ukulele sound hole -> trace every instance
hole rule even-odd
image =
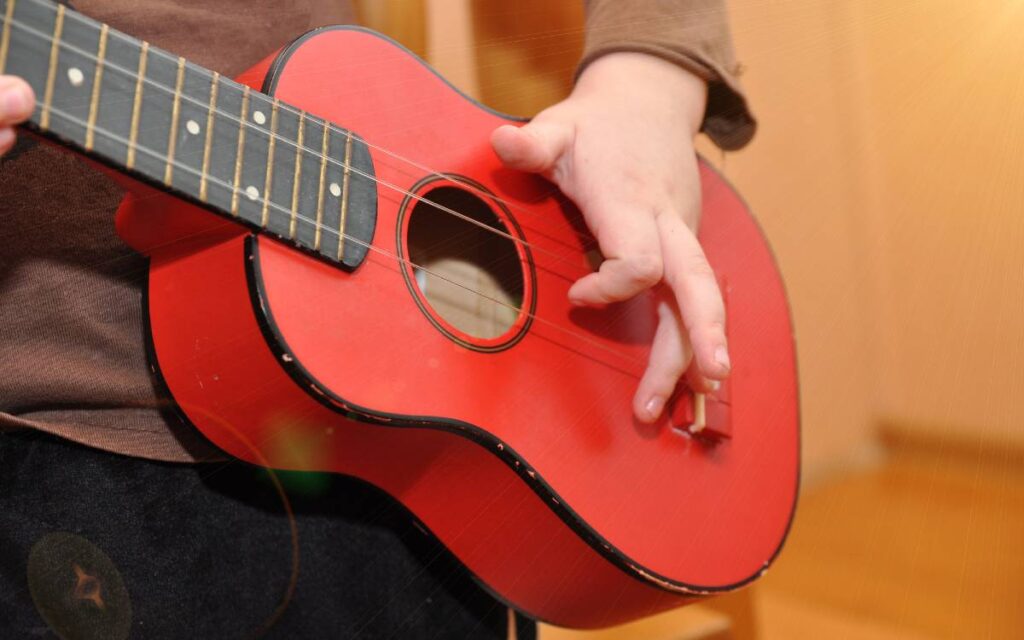
[[[510,330],[519,316],[524,294],[523,270],[514,241],[501,234],[509,232],[486,202],[474,194],[458,187],[440,186],[420,194],[424,200],[413,206],[408,226],[407,243],[410,261],[422,268],[415,268],[415,284],[436,314],[455,329],[471,337],[487,340],[501,336]],[[444,209],[457,212],[469,219],[461,218]]]

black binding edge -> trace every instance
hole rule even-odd
[[[295,357],[274,321],[260,271],[258,239],[255,235],[246,238],[244,260],[254,314],[268,346],[284,370],[303,391],[326,408],[358,421],[396,428],[434,428],[462,436],[478,444],[510,467],[564,523],[595,551],[629,576],[648,586],[681,596],[702,596],[733,591],[752,582],[764,574],[780,553],[790,533],[795,514],[801,478],[800,469],[801,426],[799,388],[797,383],[797,465],[793,504],[785,530],[775,551],[768,560],[749,577],[731,584],[713,587],[693,585],[669,578],[647,568],[620,551],[587,524],[572,508],[567,505],[544,479],[527,465],[525,459],[507,445],[476,425],[460,421],[429,416],[410,416],[377,412],[348,402],[320,383]],[[526,122],[527,118],[507,115],[482,104],[456,88],[428,64],[404,46],[392,39],[367,28],[350,25],[338,25],[314,29],[295,39],[281,51],[269,68],[263,84],[264,93],[272,95],[279,76],[293,53],[307,41],[327,31],[358,31],[381,39],[406,52],[426,69],[468,101],[486,111],[503,118]],[[778,262],[760,225],[752,215],[746,201],[733,190],[756,225],[768,249],[778,274]],[[794,354],[796,350],[791,306],[780,276],[789,315]],[[723,175],[701,159],[710,168],[725,181]]]

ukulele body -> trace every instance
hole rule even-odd
[[[656,325],[651,294],[602,310],[572,309],[565,292],[588,269],[586,236],[579,213],[544,179],[503,169],[487,143],[492,129],[511,120],[465,98],[404,49],[366,30],[340,27],[313,31],[242,77],[247,83],[352,130],[368,143],[379,185],[373,249],[360,267],[348,272],[168,196],[128,197],[118,216],[119,233],[151,258],[148,309],[156,365],[174,400],[188,420],[230,455],[273,468],[338,472],[358,477],[393,495],[493,593],[529,615],[567,627],[598,627],[621,623],[745,584],[761,574],[781,548],[794,509],[798,483],[799,445],[795,353],[784,287],[764,238],[739,197],[702,162],[704,209],[701,240],[725,290],[733,370],[730,382],[704,405],[709,430],[694,436],[678,426],[693,420],[694,400],[685,392],[675,401],[672,419],[649,427],[633,421],[630,402]],[[441,185],[468,190],[485,202],[511,236],[521,265],[523,311],[503,335],[478,340],[445,322],[423,297],[408,262],[406,236],[418,199]]]

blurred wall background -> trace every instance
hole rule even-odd
[[[1018,64],[1024,55],[1024,4],[1011,0],[981,0],[973,2],[879,2],[857,2],[860,50],[869,81],[865,84],[863,101],[873,153],[866,157],[877,194],[873,246],[877,249],[880,322],[875,334],[883,347],[877,413],[881,419],[918,434],[933,432],[968,442],[982,440],[1019,447],[1024,443],[1024,214],[1024,126],[1024,77]]]
[[[1010,0],[952,1],[798,0],[781,3],[736,0],[730,4],[738,52],[748,69],[745,80],[763,128],[750,148],[726,160],[728,171],[769,229],[789,284],[796,314],[802,371],[807,465],[813,470],[848,461],[871,446],[880,431],[890,437],[1019,452],[1024,442],[1024,298],[1021,291],[1024,274],[1024,168],[1021,120],[1024,79],[1017,65],[1024,50],[1019,34],[1024,22],[1024,4]]]

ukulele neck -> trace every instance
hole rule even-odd
[[[354,268],[365,258],[375,223],[376,182],[368,149],[356,134],[164,51],[48,0],[0,0],[0,73],[22,76],[34,89],[38,105],[26,127],[147,182],[262,232],[276,236],[337,265]]]

